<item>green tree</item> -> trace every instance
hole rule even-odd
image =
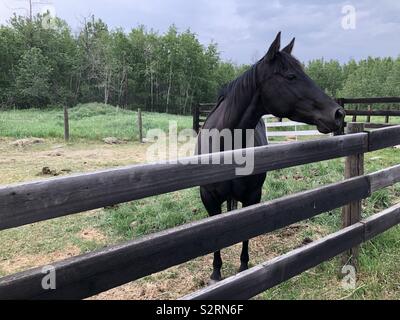
[[[360,61],[357,68],[353,73],[349,74],[344,84],[341,95],[345,97],[375,97],[384,96],[388,93],[387,86],[387,81],[388,75],[393,68],[394,64],[392,58],[373,58],[369,57],[368,59]]]
[[[384,85],[386,95],[391,96],[400,96],[400,57],[399,57],[393,62],[393,67],[390,71],[386,80],[386,82]]]
[[[52,70],[47,59],[38,48],[31,48],[24,53],[17,67],[15,86],[15,101],[21,104],[25,104],[30,107],[35,106],[46,105],[50,100],[50,95],[49,91],[50,87],[50,77]]]
[[[309,62],[306,68],[307,73],[317,84],[331,96],[336,97],[339,92],[342,88],[344,79],[344,74],[343,69],[339,62],[334,60],[326,61],[323,59],[317,59]]]
[[[18,63],[20,56],[23,53],[19,49],[16,44],[16,34],[12,28],[1,26],[0,29],[0,105],[10,105],[12,102],[13,93],[12,95],[12,89],[14,82],[15,74],[15,68]]]

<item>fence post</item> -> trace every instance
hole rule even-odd
[[[385,123],[388,124],[389,122],[389,115],[386,115],[385,118]],[[391,109],[389,106],[389,111]]]
[[[370,123],[371,121],[371,117],[370,113],[367,117],[367,123]],[[368,111],[369,111],[373,110],[371,109],[371,105],[368,105]]]
[[[69,134],[69,123],[68,108],[65,104],[63,108],[64,110],[64,138],[68,143],[70,135]]]
[[[139,138],[139,142],[142,143],[143,143],[143,136],[142,119],[142,113],[140,107],[138,110],[138,122]]]
[[[353,115],[352,122],[357,122],[357,115]],[[358,107],[357,105],[355,108],[355,109],[357,112],[359,108]]]
[[[364,174],[364,154],[357,154],[346,157],[345,162],[345,179],[354,178],[352,177],[360,176]],[[362,200],[351,203],[342,208],[342,227],[345,228],[358,222],[361,220]],[[344,265],[351,265],[355,267],[357,266],[357,258],[359,249],[358,246],[349,250],[343,254],[343,259],[342,261]],[[364,123],[348,123],[346,133],[349,134],[358,133],[364,131]]]

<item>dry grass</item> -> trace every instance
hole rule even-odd
[[[3,138],[0,142],[0,184],[7,184],[41,178],[47,178],[42,176],[42,168],[47,167],[61,174],[77,173],[97,170],[105,168],[125,165],[145,162],[146,144],[132,143],[121,145],[109,145],[104,143],[96,142],[89,144],[84,143],[66,144],[56,140],[45,140],[43,143],[37,144],[12,145],[16,141],[8,138]]]
[[[17,255],[13,258],[2,261],[0,261],[0,268],[5,274],[10,274],[21,271],[40,266],[48,265],[55,262],[75,256],[80,254],[80,249],[75,246],[71,246],[50,253],[40,254],[33,254]]]

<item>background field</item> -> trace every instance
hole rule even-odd
[[[100,140],[107,137],[114,137],[131,141],[138,140],[138,135],[137,112],[136,112],[98,103],[90,103],[76,106],[76,107],[69,109],[70,135],[72,140],[86,139],[87,140]],[[47,110],[37,109],[29,109],[0,111],[0,136],[7,137],[22,138],[27,137],[50,138],[63,138],[64,133],[63,114],[63,109],[61,107]],[[143,127],[144,135],[150,128],[159,128],[165,131],[168,131],[169,120],[177,121],[178,125],[178,129],[189,128],[193,125],[190,117],[177,115],[143,112]]]
[[[69,109],[70,137],[73,143],[82,140],[101,140],[107,137],[115,137],[119,139],[130,141],[138,141],[138,125],[137,112],[99,103],[88,103],[79,105]],[[24,138],[28,137],[49,138],[62,139],[64,135],[63,112],[62,107],[44,110],[42,109],[26,109],[0,110],[0,137]],[[176,121],[178,126],[178,131],[187,128],[192,128],[192,117],[150,112],[142,112],[143,122],[143,132],[145,137],[148,130],[154,128],[158,128],[168,133],[169,121]],[[269,131],[295,131],[295,126],[270,128]],[[373,116],[371,121],[375,123],[385,123],[385,117],[381,116]],[[400,117],[390,117],[390,123],[395,124],[400,124]],[[300,126],[297,130],[315,130],[315,126]],[[358,122],[366,122],[366,116],[360,116],[356,118]],[[273,137],[272,140],[285,140],[285,138]],[[352,117],[348,116],[345,121],[352,122]],[[304,137],[299,137],[299,139],[304,139]]]
[[[137,144],[136,116],[134,112],[97,105],[82,105],[70,110],[71,122],[71,142],[67,144],[62,140],[63,131],[62,110],[36,110],[0,112],[0,185],[49,177],[54,174],[63,175],[143,162],[148,144]],[[5,275],[85,252],[206,217],[206,213],[200,201],[197,188],[168,194],[61,218],[0,232],[0,275]],[[362,246],[356,290],[346,291],[341,285],[339,264],[337,258],[325,263],[289,281],[258,296],[257,299],[400,299],[400,272],[398,268],[400,253],[400,228],[396,227]],[[204,286],[212,269],[212,255],[208,255],[104,293],[93,298],[98,299],[110,298],[121,299],[176,298]],[[317,217],[275,232],[258,237],[250,242],[251,265],[254,265],[321,237],[340,228],[340,210],[338,209]],[[263,190],[263,201],[269,200],[343,179],[343,158],[270,172]],[[363,203],[363,215],[367,216],[397,202],[400,197],[400,186],[396,185],[376,193]],[[400,149],[391,148],[366,155],[366,169],[367,173],[399,163]],[[192,123],[191,117],[144,113],[144,129],[159,127],[167,130],[169,119],[177,119],[180,128],[190,128]],[[223,273],[225,277],[234,274],[239,265],[240,245],[223,250]],[[31,136],[44,138],[44,143],[15,145],[14,140]],[[123,145],[107,145],[100,140],[110,136],[128,140]],[[44,166],[50,169],[47,174],[43,174]]]

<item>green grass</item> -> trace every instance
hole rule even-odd
[[[125,240],[167,229],[189,222],[201,219],[208,216],[199,198],[198,188],[191,189],[158,196],[120,205],[115,208],[106,209],[106,213],[102,222],[102,226],[105,231],[115,237]]]
[[[83,253],[95,249],[92,242],[83,240],[76,235],[78,232],[87,227],[92,227],[100,226],[100,217],[96,214],[80,214],[62,218],[50,220],[18,228],[10,229],[0,232],[0,239],[1,243],[7,243],[10,245],[1,247],[1,251],[0,260],[5,260],[15,256],[14,248],[19,247],[18,255],[47,254],[56,251],[63,250],[66,244],[75,245],[79,247]],[[42,241],[37,241],[38,237]]]
[[[90,103],[77,106],[73,108],[69,109],[70,134],[72,141],[77,139],[96,140],[100,140],[107,137],[114,137],[127,140],[138,140],[137,112],[136,112],[98,103]],[[63,111],[61,107],[57,109],[44,110],[40,109],[14,110],[0,111],[0,136],[18,138],[34,137],[43,138],[63,138],[64,131],[63,118]],[[143,128],[144,136],[149,129],[159,128],[168,133],[169,120],[177,121],[178,125],[178,129],[190,128],[192,123],[192,117],[143,112]]]

